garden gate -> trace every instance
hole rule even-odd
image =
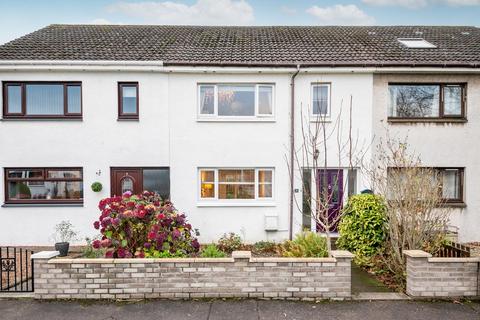
[[[34,268],[31,256],[34,252],[28,249],[13,247],[0,247],[0,292],[33,292],[34,288]]]

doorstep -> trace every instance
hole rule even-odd
[[[386,301],[399,300],[411,300],[411,298],[405,294],[404,293],[394,292],[360,292],[360,293],[352,295],[352,300],[360,301],[371,300],[382,300]]]

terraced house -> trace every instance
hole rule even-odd
[[[138,192],[148,189],[170,198],[199,230],[201,242],[210,242],[229,230],[239,233],[248,241],[285,239],[305,227],[316,228],[295,203],[302,203],[305,185],[297,173],[299,164],[289,160],[302,143],[302,125],[313,125],[321,118],[330,127],[335,119],[348,117],[340,111],[352,100],[352,132],[355,140],[370,145],[388,130],[395,135],[407,136],[426,166],[437,168],[443,177],[443,195],[453,208],[450,224],[458,228],[460,241],[480,240],[480,151],[477,146],[480,133],[480,29],[472,27],[230,27],[52,25],[0,46],[0,79],[2,83],[0,135],[0,226],[0,244],[49,244],[53,226],[62,220],[70,220],[83,236],[94,235],[92,223],[98,215],[97,204],[101,198],[127,191]],[[331,210],[337,210],[349,195],[371,187],[360,166],[347,174],[347,164],[336,156],[332,142],[327,176],[336,196],[332,197]],[[104,188],[99,192],[91,191],[92,182],[100,182]],[[364,158],[371,158],[372,151],[367,149]]]

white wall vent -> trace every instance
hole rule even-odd
[[[278,229],[278,214],[276,213],[265,213],[265,230],[268,231],[277,231]]]

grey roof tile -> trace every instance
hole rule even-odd
[[[219,27],[195,26],[117,25],[51,25],[0,46],[0,60],[109,60],[132,61],[163,61],[165,65],[279,66],[294,66],[298,64],[310,66],[402,66],[406,65],[451,67],[455,66],[480,67],[480,29],[475,27],[425,26],[383,26],[362,27],[340,26],[310,27]],[[398,42],[397,38],[421,38],[437,45],[435,49],[415,49],[407,48]]]

